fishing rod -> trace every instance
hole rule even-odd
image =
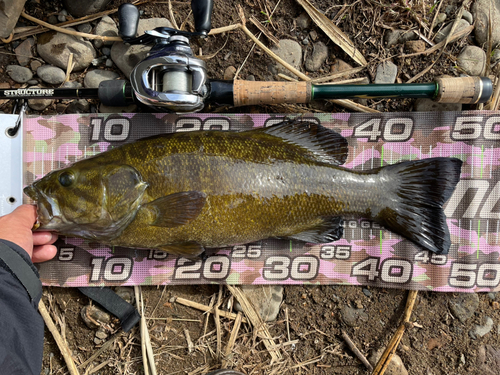
[[[440,103],[456,103],[471,104],[488,102],[493,90],[491,79],[484,77],[472,77],[440,78],[430,83],[394,84],[368,84],[358,85],[336,84],[314,84],[310,82],[250,81],[238,80],[230,81],[209,79],[205,62],[194,55],[189,43],[191,37],[206,37],[211,28],[211,15],[213,7],[213,0],[193,0],[191,4],[195,23],[195,32],[188,32],[166,27],[160,27],[147,31],[139,37],[135,37],[139,20],[139,9],[132,4],[121,4],[118,12],[119,22],[119,33],[125,43],[153,45],[146,58],[137,64],[130,75],[130,82],[123,80],[102,81],[98,88],[71,89],[67,88],[29,88],[0,90],[0,99],[29,99],[34,98],[57,99],[98,99],[104,104],[110,106],[125,106],[135,103],[141,103],[159,111],[176,112],[196,112],[202,110],[206,104],[213,103],[220,105],[240,106],[291,103],[306,103],[320,99],[348,99],[361,98],[368,99],[391,98],[428,98]]]

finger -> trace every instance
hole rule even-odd
[[[12,219],[19,220],[20,224],[31,229],[33,225],[36,221],[37,215],[37,210],[36,206],[25,204],[18,207],[11,213]]]
[[[34,247],[32,258],[33,263],[37,263],[47,261],[53,258],[54,258],[57,253],[57,248],[53,245],[41,245],[43,246],[38,246]]]
[[[41,232],[33,232],[33,245],[35,246],[39,245],[52,244],[56,241],[58,237],[57,234],[50,232],[45,231]]]

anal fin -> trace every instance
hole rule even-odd
[[[342,218],[338,217],[334,217],[326,220],[322,223],[306,231],[298,233],[287,237],[289,238],[305,242],[312,243],[328,243],[336,241],[340,239],[343,235]]]

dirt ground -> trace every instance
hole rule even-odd
[[[234,322],[222,317],[219,330],[213,316],[175,302],[172,297],[180,297],[207,305],[221,296],[221,310],[233,302],[226,287],[212,286],[164,286],[143,288],[145,308],[159,375],[202,374],[225,365],[248,374],[364,374],[369,372],[342,339],[342,330],[348,334],[361,352],[367,355],[372,351],[385,347],[399,325],[406,301],[407,291],[346,286],[285,286],[284,299],[277,321],[267,324],[277,343],[293,343],[282,347],[283,360],[273,364],[268,351],[248,324],[242,324],[230,357],[217,357],[217,330],[221,335],[221,348],[224,353]],[[409,374],[500,374],[500,314],[498,294],[479,294],[479,305],[472,317],[462,324],[450,311],[448,302],[455,295],[419,291],[411,320],[415,324],[405,334],[397,351]],[[400,1],[358,0],[345,7],[343,0],[315,0],[313,5],[336,23],[339,28],[348,35],[369,62],[368,68],[353,77],[367,76],[373,81],[377,65],[389,58],[399,67],[398,81],[405,82],[426,68],[436,55],[402,58],[403,44],[386,48],[383,35],[391,29],[420,29],[417,20],[428,25],[432,22],[432,2],[428,0]],[[81,317],[81,309],[90,303],[88,299],[75,289],[45,288],[44,300],[65,337],[81,374],[143,374],[139,329],[135,328],[129,333],[120,332],[115,321],[110,324],[111,336],[96,345],[95,330],[87,327]],[[247,18],[254,15],[277,39],[292,39],[301,42],[311,30],[334,52],[318,72],[310,73],[311,78],[327,74],[336,57],[356,66],[314,23],[305,31],[296,27],[295,19],[304,11],[295,0],[215,0],[212,21],[213,29],[240,22],[236,7],[240,4]],[[192,42],[193,50],[207,56],[216,55],[206,60],[209,77],[221,79],[229,66],[242,67],[239,78],[247,80],[251,74],[257,80],[272,80],[276,78],[269,70],[272,60],[257,47],[251,52],[253,44],[243,32],[235,31]],[[466,44],[473,44],[471,39],[463,38],[448,47],[435,66],[416,82],[428,82],[440,74],[460,75],[455,63],[457,55]],[[306,105],[288,105],[238,108],[236,112],[349,112],[344,108],[325,101]],[[46,330],[42,374],[67,374],[68,370],[50,332]],[[26,12],[40,19],[45,19],[61,10],[60,1],[27,1]],[[414,100],[370,100],[365,105],[384,111],[408,111],[412,109]],[[167,1],[147,1],[139,5],[144,17],[169,17]],[[187,20],[187,29],[192,29],[189,1],[171,1],[178,25]],[[487,316],[494,321],[494,328],[483,337],[472,339],[468,333],[474,325],[484,325]],[[354,323],[347,324],[341,312],[344,307],[355,307],[362,312]],[[449,8],[452,18],[463,1],[445,0],[441,9]],[[16,59],[12,55],[0,54],[0,65],[5,66]],[[235,112],[235,108],[209,108],[205,111]],[[312,43],[302,45],[305,54],[312,54]],[[123,1],[113,0],[106,9],[117,8]],[[481,352],[490,349],[483,368]],[[72,73],[71,80],[82,80],[81,73]],[[46,109],[45,114],[55,113],[55,105]],[[194,346],[188,347],[186,329]],[[1,109],[7,113],[10,104],[6,102]],[[9,81],[1,71],[0,82]],[[256,35],[259,31],[250,24],[250,28]],[[270,42],[262,37],[265,44],[271,46]],[[2,50],[11,51],[7,45]]]

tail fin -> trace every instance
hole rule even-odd
[[[428,250],[442,254],[447,254],[451,243],[450,236],[442,206],[451,196],[460,178],[462,161],[455,158],[432,158],[420,160],[404,162],[384,167],[380,170],[379,174],[387,190],[392,192],[385,203],[386,208],[382,209],[375,218],[388,229],[405,237],[416,244]]]

